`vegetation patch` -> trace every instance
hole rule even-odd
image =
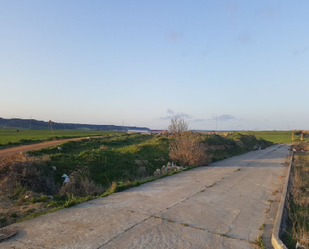
[[[43,141],[47,141],[72,138],[79,137],[103,136],[107,136],[111,134],[115,134],[115,132],[107,131],[89,131],[67,130],[54,130],[54,137],[50,130],[28,130],[4,129],[0,130],[0,149],[8,148],[10,147],[38,143]]]
[[[300,134],[303,134],[303,139],[305,141],[309,141],[309,132],[307,131],[250,131],[246,132],[242,132],[242,134],[253,135],[259,138],[261,138],[265,140],[270,141],[274,143],[282,143],[286,144],[297,143],[301,142],[301,139],[302,135]],[[293,138],[294,140],[291,139]]]
[[[254,244],[258,246],[262,249],[265,249],[265,245],[263,240],[262,235],[258,235],[260,236],[255,240]]]
[[[290,193],[287,204],[288,220],[287,222],[288,226],[286,232],[283,234],[282,239],[285,244],[288,248],[295,248],[296,244],[304,245],[307,248],[309,245],[309,153],[300,151],[295,153],[294,161],[292,165],[291,176],[290,189]],[[303,148],[308,148],[309,144],[308,141],[296,146]]]

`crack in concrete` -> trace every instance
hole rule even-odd
[[[173,205],[163,209],[157,213],[159,214],[164,211],[168,209],[170,209],[176,206],[194,196],[200,193],[205,191],[208,188],[215,185],[216,184],[224,179],[239,171],[241,168],[238,169],[232,172],[226,176],[221,178],[210,186],[206,186],[201,190],[193,194],[174,204]],[[127,211],[135,213],[143,214],[144,215],[148,215],[148,217],[130,227],[125,230],[103,244],[98,247],[97,249],[99,249],[106,245],[117,238],[118,237],[123,234],[130,230],[136,226],[151,218],[160,218],[160,217],[153,215],[149,214],[145,214],[131,210],[127,210]],[[204,229],[203,229],[199,229],[201,230],[208,231]],[[183,223],[177,223],[180,224],[185,224]],[[162,219],[166,219],[162,217]],[[200,228],[196,228],[194,229],[198,229]]]
[[[117,238],[118,237],[130,230],[134,228],[136,226],[151,218],[151,216],[150,216],[146,218],[137,223],[126,229],[122,232],[118,234],[114,237],[98,247],[97,249],[99,249],[106,245]]]
[[[225,176],[221,178],[217,181],[213,183],[210,185],[208,185],[203,188],[197,192],[185,198],[179,202],[174,204],[173,205],[166,208],[158,212],[159,213],[160,213],[168,209],[170,209],[178,205],[192,197],[194,197],[194,196],[199,194],[203,192],[208,188],[212,187],[221,181],[232,175],[237,172],[240,171],[241,167],[228,174]]]
[[[164,221],[172,223],[177,224],[190,228],[195,229],[209,233],[215,235],[222,237],[229,238],[227,239],[232,239],[245,242],[250,244],[254,244],[253,242],[243,239],[232,237],[226,234],[221,234],[208,230],[204,228],[196,227],[189,224],[177,222],[173,220],[161,217],[155,216],[151,216],[154,218],[164,220]]]

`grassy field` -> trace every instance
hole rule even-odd
[[[288,226],[286,231],[283,235],[282,239],[286,246],[291,249],[295,247],[297,241],[306,246],[307,249],[309,245],[309,191],[309,154],[302,152],[297,152],[292,167],[290,193],[288,200],[287,208],[288,216]],[[302,143],[304,144],[297,145],[296,149],[299,150],[309,150],[309,143]]]
[[[241,132],[244,134],[251,134],[269,141],[276,143],[280,143],[291,144],[293,143],[292,138],[292,133],[295,131],[250,131],[246,132]],[[300,135],[295,135],[294,138],[294,142],[299,142],[300,140]],[[309,141],[309,136],[304,136],[304,141]]]
[[[53,138],[52,132],[49,130],[19,130],[19,133],[15,130],[9,130],[0,130],[0,149],[15,146],[27,144],[36,143],[44,141],[52,140]],[[243,134],[253,135],[275,143],[292,143],[292,135],[293,131],[250,131],[246,132],[240,132]],[[105,131],[83,131],[55,130],[54,133],[56,139],[61,139],[77,137],[103,135],[115,134],[115,132]],[[294,142],[300,141],[300,135],[294,135]],[[309,136],[304,136],[304,141],[309,141]]]
[[[16,130],[10,130],[4,129],[6,130],[0,130],[0,149],[8,147],[21,145],[41,142],[44,141],[53,140],[53,136],[51,130],[19,130],[19,132]],[[102,135],[108,135],[116,132],[104,131],[79,131],[73,130],[75,131],[63,130],[55,130],[54,133],[56,139],[63,139],[68,138],[93,136]]]

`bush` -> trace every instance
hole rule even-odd
[[[210,161],[206,153],[206,149],[207,149],[206,145],[201,142],[201,138],[199,134],[187,134],[176,138],[170,143],[169,150],[169,156],[171,160],[175,162],[179,165],[186,166],[198,166],[205,165]]]
[[[20,191],[27,189],[35,191],[42,192],[49,195],[52,194],[57,193],[57,188],[53,179],[53,176],[49,169],[47,161],[37,158],[31,157],[27,157],[21,153],[0,160],[0,186],[4,189],[8,189],[8,192],[16,191],[12,194],[16,196],[20,195]]]
[[[105,190],[100,186],[95,184],[94,182],[90,181],[88,177],[89,173],[86,169],[81,170],[81,169],[74,171],[69,175],[69,177],[70,183],[65,183],[61,188],[59,194],[62,195],[66,195],[71,196],[69,195],[80,196],[94,196],[102,194]]]

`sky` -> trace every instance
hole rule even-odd
[[[184,1],[166,0],[147,1],[143,0],[118,1],[96,0],[89,1],[71,0],[0,0],[0,118],[30,118],[47,121],[95,124],[135,125],[158,129],[167,128],[171,118],[177,115],[187,120],[190,129],[211,130],[276,130],[309,129],[309,1],[261,0],[257,1],[207,0]]]

